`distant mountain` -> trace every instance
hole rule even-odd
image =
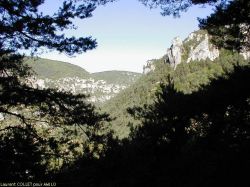
[[[103,110],[111,114],[111,116],[115,119],[112,124],[112,128],[118,137],[122,138],[128,136],[131,126],[135,127],[140,123],[127,112],[128,108],[139,107],[155,102],[157,99],[156,93],[161,91],[161,85],[169,84],[169,81],[172,82],[177,90],[186,93],[191,93],[199,89],[203,85],[209,84],[209,82],[219,76],[222,76],[231,71],[233,71],[235,65],[250,65],[249,52],[242,52],[240,55],[234,52],[223,49],[217,49],[214,45],[210,43],[210,36],[204,31],[200,30],[190,34],[183,42],[178,37],[174,39],[172,45],[166,51],[162,58],[158,59],[149,60],[143,69],[144,74],[130,87],[122,91],[113,98],[104,104]]]
[[[70,77],[89,78],[91,74],[79,66],[64,62],[47,59],[41,58],[28,58],[26,61],[28,65],[32,67],[32,68],[36,73],[38,78],[44,79],[57,80],[61,78]]]
[[[137,79],[142,74],[132,72],[124,71],[103,71],[105,72],[92,73],[91,75],[94,79],[99,80],[104,80],[108,83],[112,83],[119,84],[129,85]]]
[[[32,85],[36,87],[45,88],[58,88],[59,90],[70,91],[73,93],[77,94],[81,93],[90,95],[89,101],[100,104],[108,100],[113,97],[122,90],[128,87],[136,81],[141,75],[140,73],[129,72],[125,71],[110,71],[95,73],[91,74],[82,68],[78,66],[64,62],[40,58],[33,59],[29,58],[25,60],[27,64],[32,67],[32,68],[36,74],[32,81]]]
[[[141,123],[128,113],[128,109],[138,106],[141,107],[148,104],[154,103],[157,99],[157,93],[162,91],[161,85],[169,84],[170,81],[174,83],[174,87],[179,91],[186,93],[191,93],[197,90],[203,85],[209,84],[209,82],[219,76],[225,75],[229,72],[233,71],[235,65],[240,65],[242,66],[250,64],[250,52],[243,51],[239,54],[235,52],[223,49],[216,48],[210,41],[210,37],[206,31],[200,30],[192,33],[183,41],[177,37],[173,40],[172,44],[166,51],[162,58],[149,60],[143,68],[143,74],[123,71],[109,71],[90,74],[82,68],[71,64],[45,59],[39,59],[35,60],[28,59],[27,62],[35,71],[37,75],[33,84],[41,88],[52,87],[71,92],[89,94],[90,96],[89,100],[100,105],[102,110],[110,114],[114,120],[108,124],[118,137],[121,138],[128,136],[130,132],[130,127],[135,127]]]

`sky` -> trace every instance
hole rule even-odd
[[[97,40],[98,44],[97,48],[82,54],[71,57],[55,52],[50,52],[40,55],[41,57],[56,60],[67,62],[77,65],[92,73],[111,70],[121,70],[137,72],[141,73],[147,60],[161,58],[166,52],[167,48],[169,48],[174,37],[178,36],[182,39],[184,39],[192,32],[198,29],[198,24],[197,17],[206,18],[212,11],[210,7],[203,8],[199,6],[192,7],[186,12],[181,14],[181,18],[174,18],[171,16],[162,16],[159,9],[150,9],[146,7],[137,0],[118,0],[117,2],[109,3],[104,6],[98,6],[91,18],[80,20],[75,20],[76,30],[66,31],[67,36],[73,35],[77,37],[91,36]],[[41,9],[45,13],[50,13],[56,10],[56,7],[60,4],[61,0],[47,0]]]

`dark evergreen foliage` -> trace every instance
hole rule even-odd
[[[38,10],[40,5],[44,4],[44,0],[34,0],[30,1],[22,0],[2,0],[0,3],[0,28],[1,32],[0,37],[0,47],[4,49],[16,51],[18,49],[32,49],[34,53],[38,48],[45,47],[59,51],[71,55],[84,52],[87,50],[92,49],[96,47],[96,41],[90,37],[82,37],[78,38],[72,37],[66,37],[62,32],[66,30],[75,28],[72,22],[74,18],[84,19],[92,16],[92,13],[98,4],[103,3],[103,4],[108,2],[107,0],[89,1],[77,1],[77,3],[73,0],[64,1],[61,7],[51,15],[45,15]]]
[[[151,8],[155,8],[160,7],[162,11],[161,13],[163,16],[167,16],[172,15],[175,17],[181,16],[180,15],[180,13],[184,11],[188,11],[186,10],[193,5],[202,4],[215,4],[218,2],[222,2],[219,0],[175,0],[177,1],[169,0],[138,0],[141,2],[146,6],[150,7]]]
[[[24,57],[17,52],[21,49],[31,50],[33,54],[43,47],[71,55],[84,52],[96,47],[96,41],[90,37],[67,37],[63,34],[63,30],[74,28],[72,22],[74,18],[84,19],[89,17],[97,5],[104,4],[114,0],[75,0],[63,1],[62,7],[52,15],[45,15],[38,11],[38,7],[43,4],[44,0],[1,0],[0,6],[0,112],[7,120],[0,120],[0,180],[56,180],[58,185],[113,186],[211,186],[219,185],[230,186],[250,185],[247,172],[250,168],[250,127],[249,110],[250,106],[249,79],[249,61],[243,61],[238,53],[227,54],[218,58],[218,62],[213,64],[208,61],[179,65],[174,72],[169,67],[155,69],[159,77],[149,76],[146,82],[157,87],[142,86],[141,93],[137,87],[131,95],[142,94],[131,99],[133,103],[137,98],[143,98],[140,102],[140,106],[134,107],[127,105],[128,110],[137,120],[138,125],[133,127],[129,138],[122,140],[114,140],[111,133],[105,136],[101,128],[103,121],[109,121],[108,115],[96,112],[95,107],[85,101],[86,96],[80,94],[76,95],[51,89],[40,89],[32,87],[29,79],[33,71],[23,63]],[[248,10],[249,2],[242,0],[222,1],[213,15],[206,19],[201,21],[201,26],[213,34],[219,46],[239,51],[247,47],[249,43],[249,15]],[[216,0],[182,0],[178,1],[160,0],[140,0],[146,5],[153,7],[161,6],[164,15],[171,15],[178,16],[180,11],[184,11],[193,4],[220,3]],[[66,126],[82,128],[86,143],[82,148],[85,154],[81,157],[74,157],[76,153],[74,148],[78,146],[79,142],[73,143],[72,137],[73,131]],[[67,163],[60,167],[58,172],[48,171],[49,159],[57,157],[65,157]],[[50,136],[45,132],[58,127],[65,127],[62,137]],[[149,98],[147,90],[152,94],[158,91],[155,100],[144,104],[143,99]],[[223,18],[231,14],[234,19],[228,21]],[[60,146],[68,145],[66,150],[60,151]],[[160,67],[167,65],[161,62]],[[40,126],[48,128],[43,130]],[[117,109],[119,103],[113,109]],[[220,40],[221,35],[225,36]]]
[[[60,139],[47,138],[39,133],[38,125],[55,127],[72,126],[76,125],[83,128],[89,142],[99,137],[95,134],[100,127],[101,122],[109,119],[107,114],[100,114],[96,111],[94,106],[86,102],[86,96],[81,94],[77,95],[52,89],[39,89],[33,86],[31,78],[33,71],[23,62],[24,56],[19,54],[20,49],[30,50],[32,54],[42,47],[59,51],[71,55],[95,48],[97,42],[90,37],[81,38],[67,37],[60,33],[67,29],[75,28],[71,21],[75,18],[83,19],[90,17],[92,12],[97,5],[109,2],[100,0],[96,1],[64,1],[61,8],[52,15],[45,15],[38,10],[40,5],[44,4],[44,0],[34,0],[30,1],[22,0],[2,0],[0,3],[0,101],[0,112],[6,119],[1,121],[1,140],[0,144],[1,150],[0,155],[1,171],[0,180],[13,179],[20,179],[25,180],[45,176],[46,172],[46,168],[41,162],[45,159],[49,159],[51,153],[44,151],[46,145],[56,152],[55,148],[61,144]]]
[[[249,32],[250,14],[249,12],[250,8],[250,4],[248,0],[234,0],[230,1],[226,0],[180,0],[176,1],[166,0],[140,0],[143,4],[152,8],[160,7],[162,10],[161,14],[164,16],[172,15],[176,17],[180,16],[180,12],[187,11],[187,9],[193,5],[211,5],[215,6],[215,11],[211,15],[204,19],[198,19],[200,23],[200,29],[206,29],[213,37],[213,42],[218,46],[222,48],[232,49],[239,51],[243,49],[248,50],[250,45],[249,38]]]
[[[205,186],[222,185],[228,186],[249,185],[250,183],[246,172],[250,167],[249,157],[250,155],[250,144],[249,140],[250,130],[249,111],[250,107],[249,98],[250,100],[249,86],[244,83],[249,80],[249,66],[243,67],[236,67],[234,71],[223,78],[221,77],[214,80],[207,86],[203,86],[200,90],[190,94],[186,94],[176,91],[171,83],[167,86],[163,86],[156,103],[142,108],[134,108],[129,111],[142,120],[143,125],[134,130],[130,138],[120,141],[109,141],[110,147],[103,158],[96,160],[91,160],[79,162],[78,165],[82,164],[78,171],[74,175],[74,181],[78,184],[89,186]]]
[[[221,4],[217,6],[215,12],[211,15],[205,19],[199,19],[200,24],[200,28],[205,29],[213,36],[212,40],[216,45],[220,47],[238,51],[245,50],[249,50],[250,44],[250,38],[249,33],[250,25],[249,27],[250,21],[250,2],[247,0],[234,0],[227,4]]]

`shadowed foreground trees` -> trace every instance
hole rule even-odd
[[[177,1],[169,0],[138,0],[141,2],[146,6],[147,6],[150,8],[155,8],[159,7],[162,11],[161,13],[163,16],[167,16],[172,15],[175,17],[178,16],[176,17],[180,16],[180,13],[186,11],[193,5],[206,5],[210,4],[211,5],[215,5],[221,3],[221,1],[219,0],[175,0]]]
[[[63,157],[66,155],[56,151],[58,146],[62,144],[61,139],[49,136],[44,132],[50,128],[55,129],[58,127],[64,128],[67,126],[77,126],[83,129],[85,134],[85,141],[92,142],[98,136],[95,134],[100,128],[102,121],[108,120],[108,115],[104,114],[100,114],[96,111],[94,106],[86,102],[86,96],[81,94],[76,95],[66,92],[60,92],[54,89],[40,89],[33,85],[32,78],[33,72],[24,62],[24,56],[20,54],[20,50],[28,50],[32,55],[42,49],[56,50],[71,56],[77,53],[81,53],[96,47],[96,41],[90,37],[68,37],[63,34],[64,30],[74,29],[73,19],[77,18],[82,19],[90,17],[97,6],[109,2],[108,0],[78,1],[71,0],[67,1],[63,1],[62,5],[54,14],[46,15],[39,11],[39,7],[45,2],[42,0],[1,0],[0,3],[0,106],[0,113],[5,118],[0,120],[0,163],[1,167],[0,176],[0,180],[24,180],[36,178],[42,178],[46,172],[46,162],[52,155],[55,157]],[[64,141],[69,147],[64,151],[68,154],[77,145],[69,142],[71,137],[64,137]]]
[[[110,0],[63,1],[63,5],[51,16],[39,12],[38,7],[43,4],[44,0],[1,0],[0,6],[0,111],[7,120],[1,121],[0,150],[0,161],[1,167],[0,180],[18,180],[45,179],[47,163],[42,162],[52,156],[68,157],[69,150],[74,150],[75,144],[70,144],[68,140],[62,140],[70,146],[62,154],[58,149],[61,139],[57,140],[53,137],[40,136],[42,132],[37,127],[79,126],[84,129],[86,138],[89,142],[94,141],[98,142],[109,141],[106,154],[98,160],[90,156],[91,152],[86,149],[85,153],[87,157],[79,161],[75,166],[69,165],[60,171],[64,174],[56,176],[59,182],[74,181],[91,186],[133,186],[137,185],[152,186],[162,185],[209,186],[217,184],[238,185],[239,182],[248,182],[242,169],[249,169],[249,83],[249,68],[243,69],[237,69],[226,79],[220,79],[213,82],[199,91],[188,95],[175,91],[172,86],[167,86],[159,96],[157,102],[153,105],[132,109],[131,113],[142,120],[143,126],[134,130],[131,139],[120,142],[113,141],[109,136],[105,139],[99,135],[99,130],[103,120],[108,120],[108,115],[97,113],[91,104],[86,103],[84,95],[75,95],[51,89],[41,89],[31,86],[32,82],[29,78],[33,73],[23,62],[23,57],[18,53],[20,49],[30,50],[32,54],[44,47],[71,55],[84,52],[96,47],[96,41],[90,37],[66,37],[62,32],[75,26],[72,22],[74,18],[89,18],[97,5],[114,1]],[[175,7],[165,14],[171,14],[178,15],[179,11],[185,10],[189,4],[179,4],[164,0],[162,1],[153,1],[167,6],[170,5]],[[245,5],[246,1],[235,0],[231,3],[239,3]],[[196,3],[216,2],[215,1],[193,1],[191,2]],[[98,149],[101,144],[93,145],[91,150]],[[244,19],[240,17],[236,24],[240,24]],[[243,16],[248,13],[247,9],[243,9]],[[209,26],[208,22],[202,22],[204,27]],[[224,10],[231,10],[229,5]],[[179,1],[186,3],[191,1]],[[248,18],[244,23],[248,24]],[[234,47],[235,42],[231,42]]]
[[[219,47],[221,47],[233,50],[241,51],[245,51],[249,50],[250,46],[250,25],[249,27],[250,21],[250,2],[247,0],[234,0],[227,4],[222,4],[217,6],[214,13],[209,16],[205,19],[199,19],[200,25],[199,25],[201,29],[206,29],[209,34],[213,36],[212,41],[214,43]]]
[[[203,87],[198,91],[188,94],[184,94],[175,90],[171,84],[163,88],[155,104],[139,108],[130,109],[130,113],[142,120],[142,126],[134,129],[130,139],[119,142],[114,141],[110,141],[109,148],[104,157],[97,160],[89,159],[78,163],[78,167],[82,164],[78,171],[73,172],[72,178],[76,181],[87,186],[202,186],[224,185],[229,186],[250,185],[247,172],[250,168],[250,92],[249,84],[245,84],[250,80],[250,69],[248,65],[244,67],[236,67],[234,71],[223,78],[222,77],[212,81],[209,85]],[[70,176],[69,172],[66,176]]]
[[[1,57],[0,62],[3,68],[1,72],[0,83],[0,111],[5,119],[0,121],[1,126],[0,129],[0,147],[1,149],[0,154],[1,172],[0,179],[27,179],[35,177],[41,177],[45,175],[46,163],[42,164],[42,162],[50,159],[52,154],[59,158],[66,156],[55,152],[55,148],[66,142],[70,146],[69,142],[72,137],[66,137],[61,141],[59,137],[53,138],[48,135],[42,133],[51,127],[52,131],[58,128],[64,128],[67,126],[78,126],[82,128],[85,134],[82,138],[87,142],[95,141],[95,134],[101,127],[102,121],[109,120],[108,114],[100,114],[96,111],[94,106],[86,101],[86,95],[76,95],[66,92],[60,92],[54,89],[40,89],[32,86],[32,80],[29,76],[33,73],[27,66],[23,64],[23,56],[5,52]],[[78,146],[72,143],[71,147]],[[40,170],[43,165],[44,171]]]

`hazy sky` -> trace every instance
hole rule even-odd
[[[184,39],[193,31],[198,29],[198,24],[197,17],[206,17],[211,12],[210,8],[193,7],[185,13],[182,13],[181,18],[166,17],[160,16],[160,10],[151,10],[143,5],[137,0],[119,0],[118,2],[110,3],[105,6],[100,6],[93,12],[93,17],[82,20],[76,20],[75,23],[78,27],[78,29],[67,32],[67,34],[77,36],[91,36],[97,39],[98,47],[91,51],[70,58],[64,55],[54,52],[43,54],[42,57],[57,60],[68,62],[78,65],[90,72],[96,72],[108,70],[124,70],[138,72],[142,72],[142,68],[147,60],[163,56],[170,45],[173,38],[178,36]],[[60,0],[49,0],[42,8],[44,12],[48,12],[55,11],[55,8]]]

